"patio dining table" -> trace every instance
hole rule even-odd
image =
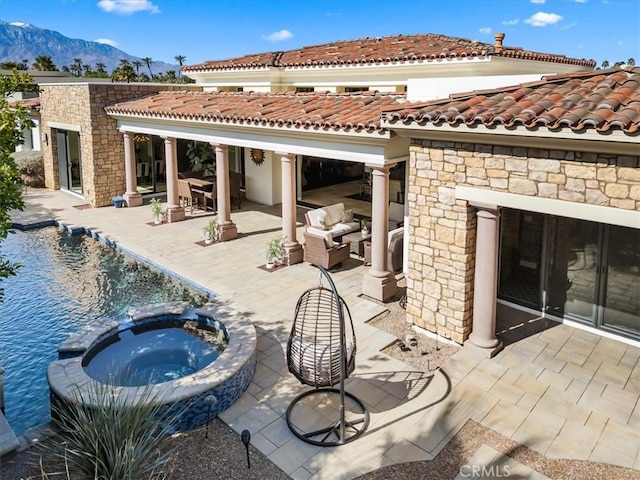
[[[192,187],[203,192],[211,192],[216,182],[200,178],[192,177],[188,177],[184,179],[187,180]]]

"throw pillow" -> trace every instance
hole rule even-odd
[[[344,210],[341,221],[343,223],[348,223],[353,221],[353,210],[351,209],[346,209],[348,210]]]

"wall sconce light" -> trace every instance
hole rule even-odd
[[[42,132],[41,135],[41,140],[43,144],[48,145],[48,134],[46,132]]]

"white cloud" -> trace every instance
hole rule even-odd
[[[545,0],[531,0],[531,3],[536,4],[543,4],[547,1]]]
[[[102,44],[106,44],[111,46],[114,47],[118,47],[119,43],[113,40],[104,38],[100,38],[95,40],[94,41],[94,42]]]
[[[502,21],[502,24],[506,26],[516,25],[519,23],[519,19],[514,19],[512,20]]]
[[[571,23],[566,25],[561,28],[562,30],[566,30],[575,27],[577,24],[577,22],[573,22]]]
[[[558,23],[563,17],[555,13],[537,12],[529,18],[524,21],[528,24],[535,27],[544,27],[548,25],[552,25]]]
[[[263,40],[264,39],[275,42],[287,40],[293,37],[293,33],[288,30],[284,29],[273,33],[267,36],[263,36]]]
[[[10,22],[10,25],[18,27],[29,27],[30,25],[30,24],[25,22],[21,22],[17,21],[18,22]]]
[[[482,34],[490,34],[492,30],[491,27],[482,27],[484,28],[480,28],[479,31]]]
[[[587,3],[587,0],[573,0],[577,3]]]
[[[101,9],[108,13],[127,14],[131,14],[143,11],[148,11],[151,13],[160,13],[160,9],[149,0],[100,0],[97,5]]]

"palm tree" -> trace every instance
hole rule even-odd
[[[132,62],[132,63],[136,70],[136,75],[139,75],[139,70],[144,64],[143,62],[139,60],[136,60]]]
[[[55,64],[50,56],[40,55],[41,56],[36,56],[32,65],[32,69],[39,71],[56,71],[58,70]]]
[[[181,68],[183,65],[186,59],[186,56],[180,55],[178,55],[174,57],[175,59],[179,64],[180,68],[179,75],[181,74]]]
[[[103,63],[100,62],[96,63],[96,73],[100,75],[104,74],[106,77],[107,72],[106,71],[106,65]]]
[[[146,64],[146,65],[149,70],[150,76],[151,77],[153,78],[153,74],[151,70],[151,65],[153,62],[153,61],[150,57],[146,57],[141,60]]]
[[[75,58],[72,64],[69,68],[73,75],[77,77],[80,77],[83,71],[82,60],[81,58]]]

